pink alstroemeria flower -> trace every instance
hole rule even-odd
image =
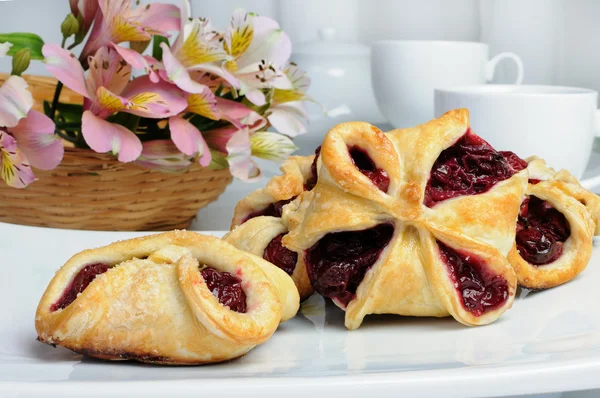
[[[10,187],[23,188],[35,180],[31,166],[44,170],[54,169],[62,159],[64,150],[61,140],[54,134],[55,126],[51,119],[41,113],[31,109],[33,102],[31,93],[27,89],[27,84],[21,77],[11,76],[0,88],[0,176]]]
[[[130,81],[131,68],[113,48],[101,47],[94,56],[88,59],[89,69],[87,76],[78,60],[68,51],[56,45],[47,45],[42,50],[48,70],[66,86],[85,97],[82,121],[82,133],[87,144],[95,151],[101,153],[111,151],[118,156],[119,161],[128,162],[137,159],[142,151],[142,145],[138,137],[126,127],[106,121],[107,117],[118,112],[124,112],[147,118],[166,118],[177,114],[184,110],[187,104],[182,92],[173,85],[166,82],[152,83],[147,75]]]
[[[154,3],[132,9],[130,0],[98,0],[101,12],[96,14],[96,18],[89,38],[79,58],[84,61],[101,47],[131,41],[149,41],[154,34],[169,36],[168,32],[180,30],[180,9],[176,5]]]
[[[288,89],[292,88],[289,80],[282,70],[291,55],[291,42],[287,34],[281,30],[277,22],[270,18],[251,14],[242,9],[236,9],[231,19],[230,25],[225,35],[223,43],[225,52],[231,57],[226,64],[227,69],[233,74],[240,84],[240,94],[245,95],[248,100],[258,106],[262,106],[267,102],[262,90],[271,88]]]

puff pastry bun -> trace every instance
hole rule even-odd
[[[350,330],[359,327],[365,315],[375,313],[441,317],[450,315],[465,325],[480,325],[493,322],[513,304],[517,282],[516,276],[506,257],[515,239],[515,222],[527,185],[527,170],[515,164],[516,154],[498,152],[469,130],[468,110],[459,109],[415,128],[393,130],[385,134],[367,122],[342,123],[326,134],[316,166],[318,178],[314,189],[300,193],[298,197],[283,208],[282,221],[290,231],[283,238],[283,244],[304,258],[308,275],[315,290],[346,310],[345,324]]]
[[[527,196],[522,204],[517,225],[517,236],[508,258],[516,273],[520,285],[532,289],[545,289],[555,287],[572,279],[585,269],[591,256],[593,235],[598,234],[600,211],[600,198],[582,187],[574,176],[564,170],[557,172],[547,166],[544,161],[536,157],[528,159],[529,182]]]
[[[299,297],[290,277],[278,268],[258,257],[242,252],[231,245],[216,238],[186,231],[175,231],[115,243],[101,248],[84,251],[72,257],[55,275],[44,294],[37,309],[35,324],[40,341],[65,347],[77,352],[104,359],[118,360],[131,359],[143,362],[166,364],[199,364],[224,361],[244,355],[255,346],[264,342],[272,335],[280,323],[294,316],[299,306]]]
[[[238,248],[264,258],[287,272],[293,279],[302,300],[308,298],[313,292],[302,257],[282,246],[282,238],[288,232],[287,227],[281,221],[282,208],[297,197],[300,193],[313,188],[316,181],[316,155],[305,157],[292,156],[281,165],[282,175],[273,177],[264,188],[256,190],[238,203],[235,209],[231,227],[232,231],[223,238]]]

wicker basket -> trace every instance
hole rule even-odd
[[[50,171],[34,170],[38,180],[24,189],[10,188],[0,181],[0,221],[20,224],[73,229],[110,230],[132,231],[137,230],[165,230],[188,227],[199,209],[216,200],[233,178],[228,170],[209,170],[196,164],[184,173],[170,174],[147,169],[131,163],[120,163],[112,155],[96,153],[90,150],[66,147],[63,162],[55,169]],[[51,100],[56,80],[44,77],[25,77],[31,89],[38,109],[44,99]],[[81,103],[81,97],[64,89],[60,100]],[[5,75],[0,77],[0,82],[6,79]]]

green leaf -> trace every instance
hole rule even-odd
[[[13,45],[12,46],[7,54],[11,56],[15,55],[19,51],[23,49],[29,49],[31,58],[37,60],[43,60],[42,48],[45,42],[37,35],[30,33],[0,33],[0,43],[9,42]]]
[[[52,118],[51,111],[51,104],[49,101],[45,100],[43,102],[43,106],[44,114],[49,117]]]
[[[166,37],[159,35],[154,35],[153,45],[152,56],[159,61],[162,61],[162,49],[160,46],[161,43],[167,43],[168,46],[169,44],[168,40]]]
[[[208,168],[212,170],[219,170],[228,168],[229,166],[227,159],[225,154],[221,152],[216,150],[210,149],[212,157],[211,163],[209,164]]]
[[[57,103],[57,109],[58,115],[63,118],[65,122],[70,123],[81,123],[82,116],[83,112],[83,106],[78,104],[71,104]],[[50,114],[51,109],[50,108],[50,103],[48,109],[47,114]]]
[[[111,122],[119,124],[127,128],[133,132],[136,132],[139,125],[140,120],[139,116],[123,112],[120,112],[106,119]]]

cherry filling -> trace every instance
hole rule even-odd
[[[304,190],[309,191],[313,189],[317,182],[318,178],[317,169],[316,171],[317,166],[317,162],[320,155],[321,147],[322,146],[320,146],[316,148],[315,153],[315,157],[311,165],[311,176],[306,182],[304,186]]]
[[[508,299],[508,286],[507,282],[503,276],[494,274],[489,271],[483,260],[475,256],[452,249],[441,242],[437,241],[441,258],[447,266],[449,274],[455,288],[458,292],[464,308],[475,316],[480,316],[491,310],[499,307]]]
[[[263,258],[280,268],[291,276],[294,271],[298,258],[298,254],[288,249],[282,245],[282,239],[285,234],[280,234],[273,239],[264,250]]]
[[[252,213],[245,218],[243,222],[245,222],[251,219],[256,217],[263,216],[282,217],[282,208],[289,203],[295,199],[295,196],[291,198],[286,200],[281,200],[270,204],[265,208],[261,210]]]
[[[532,265],[543,265],[551,263],[562,255],[564,242],[570,237],[570,227],[566,217],[549,203],[534,196],[530,196],[522,202],[517,224],[516,241],[517,249],[522,258]]]
[[[433,165],[425,192],[424,204],[429,208],[444,200],[464,195],[473,195],[486,192],[497,183],[507,179],[527,166],[527,163],[511,152],[505,152],[501,153],[492,148],[488,143],[468,130],[454,145],[443,151]]]
[[[207,286],[212,293],[219,301],[222,305],[227,306],[233,311],[241,313],[246,313],[246,295],[242,287],[242,280],[230,273],[217,271],[216,269],[209,267],[205,267],[201,272]]]
[[[326,235],[306,252],[306,263],[308,275],[315,290],[323,296],[335,299],[345,306],[355,297],[355,293],[369,268],[376,262],[384,248],[389,244],[394,232],[394,226],[390,224],[381,224],[372,228],[360,231],[354,231],[331,233]]]
[[[366,151],[356,146],[348,148],[352,160],[354,164],[359,170],[363,174],[369,178],[381,191],[387,193],[389,187],[390,181],[389,177],[386,171],[377,167]]]
[[[73,280],[68,287],[67,287],[58,301],[51,305],[50,309],[51,313],[59,309],[63,309],[70,305],[77,297],[81,293],[85,290],[92,281],[99,275],[108,271],[109,267],[107,264],[99,263],[91,264],[84,267],[76,274]]]

